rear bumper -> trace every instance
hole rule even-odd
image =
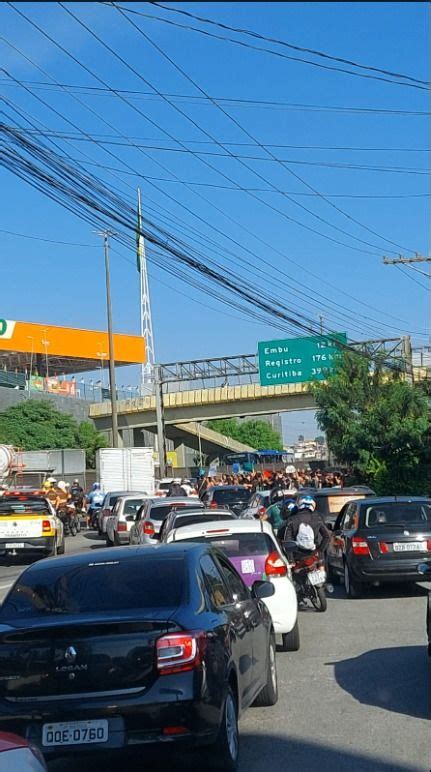
[[[360,558],[350,561],[349,565],[352,575],[357,581],[368,582],[417,582],[421,581],[421,576],[418,572],[418,565],[424,562],[424,556],[406,559],[392,559],[388,560],[382,559],[375,560],[366,558]]]
[[[56,537],[54,536],[45,536],[41,537],[6,538],[0,539],[0,555],[15,554],[27,554],[31,553],[36,554],[50,554],[54,548]],[[12,544],[23,544],[23,547],[8,547],[5,545],[10,545]]]
[[[3,700],[0,704],[0,724],[3,730],[23,736],[39,748],[48,759],[57,756],[71,756],[81,752],[86,754],[128,748],[138,745],[176,742],[192,746],[208,744],[215,740],[220,726],[222,706],[208,699],[202,679],[194,679],[191,672],[175,678],[175,682],[169,685],[170,677],[159,679],[147,692],[143,691],[137,695],[117,697],[70,699],[54,701],[11,703]],[[43,724],[72,721],[84,721],[92,719],[107,719],[109,728],[107,742],[98,743],[43,747],[42,742]],[[183,727],[185,733],[170,735],[162,733],[168,727]]]
[[[294,627],[296,623],[298,609],[296,592],[292,583],[287,577],[280,577],[272,580],[275,590],[274,595],[264,600],[264,602],[270,612],[275,633],[280,634],[289,633]]]

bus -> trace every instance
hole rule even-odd
[[[289,464],[293,464],[293,454],[283,451],[267,449],[262,449],[251,452],[247,452],[232,454],[228,454],[224,459],[225,463],[232,468],[232,473],[247,473],[266,470],[275,471],[283,469]]]

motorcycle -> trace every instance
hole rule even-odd
[[[89,527],[93,529],[98,530],[99,529],[98,516],[102,508],[103,502],[99,503],[95,503],[89,506],[87,512],[89,519]]]
[[[326,579],[327,577],[324,562],[317,550],[309,551],[304,550],[298,547],[296,542],[289,542],[284,545],[284,550],[287,554],[291,570],[292,578],[295,588],[297,594],[298,602],[309,600],[317,612],[324,612],[327,608],[327,600],[325,590]]]
[[[66,504],[62,505],[58,508],[57,513],[63,524],[65,537],[69,535],[74,536],[81,530],[81,524],[80,517],[74,504],[70,502]]]

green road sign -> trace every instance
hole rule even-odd
[[[260,385],[265,386],[309,382],[319,380],[324,380],[333,369],[339,350],[337,343],[344,344],[348,341],[345,333],[332,333],[327,336],[317,336],[259,342],[258,347]]]

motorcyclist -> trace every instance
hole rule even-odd
[[[286,549],[285,545],[289,542],[296,541],[299,547],[303,546],[298,541],[299,533],[305,530],[301,525],[308,526],[312,529],[314,536],[314,543],[320,554],[324,556],[330,537],[330,532],[326,526],[322,517],[316,510],[316,503],[312,496],[306,495],[298,499],[298,511],[288,518],[282,534],[279,535],[283,548]]]
[[[277,534],[279,530],[284,526],[286,517],[285,515],[287,502],[292,500],[291,498],[287,499],[286,496],[287,491],[280,487],[278,487],[273,489],[270,495],[270,505],[267,509],[265,518],[271,525],[275,533]]]
[[[188,496],[186,491],[179,482],[174,481],[171,485],[168,492],[167,496],[170,497],[184,497]]]
[[[103,504],[104,499],[104,495],[98,482],[93,483],[91,491],[87,494],[88,510],[88,523],[90,524],[96,511],[100,510]]]
[[[79,509],[83,508],[84,495],[84,491],[79,482],[79,479],[74,479],[70,488],[70,493],[71,499],[75,505]]]

